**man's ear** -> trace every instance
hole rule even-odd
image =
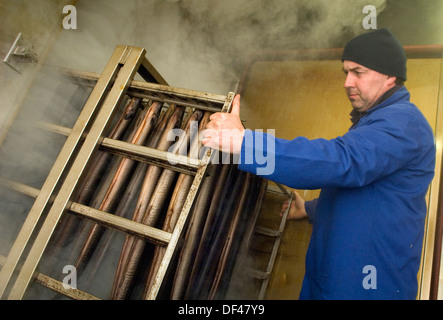
[[[387,82],[388,86],[395,86],[395,84],[397,77],[393,76],[388,76]]]

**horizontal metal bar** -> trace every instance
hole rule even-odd
[[[209,93],[193,90],[173,87],[165,85],[148,82],[133,80],[130,84],[128,90],[128,94],[143,96],[152,100],[167,102],[166,100],[185,106],[191,106],[200,109],[206,109],[212,111],[221,111],[228,96]],[[69,69],[64,69],[62,72],[84,84],[93,86],[99,77],[99,74],[91,72],[87,72]]]
[[[100,299],[88,293],[78,289],[70,287],[66,288],[64,287],[63,283],[45,275],[41,273],[36,272],[34,276],[34,281],[54,291],[62,294],[70,298],[77,300],[100,300]]]
[[[269,228],[261,226],[257,226],[255,231],[260,234],[272,237],[278,237],[282,235],[282,234],[283,233],[278,230],[276,230]]]
[[[68,209],[69,211],[109,227],[144,238],[156,244],[167,245],[171,238],[172,234],[168,232],[127,219],[105,212],[93,208],[74,202],[72,202]],[[0,178],[0,184],[16,191],[35,198],[39,195],[39,190],[35,188],[16,182]]]
[[[180,172],[194,175],[200,166],[201,161],[197,159],[151,148],[145,146],[137,145],[122,141],[108,138],[104,138],[100,145],[100,149],[107,151],[114,154],[130,158],[134,160],[150,163],[169,169]],[[68,128],[53,124],[40,122],[35,125],[43,129],[64,135],[70,135],[70,129]]]
[[[247,267],[247,273],[254,278],[261,280],[266,280],[270,278],[270,273]]]
[[[161,97],[145,93],[136,92],[136,91],[129,89],[127,93],[129,97],[135,97],[152,100],[153,101],[157,101],[166,103],[171,104],[180,105],[186,107],[188,107],[198,109],[204,111],[216,112],[220,112],[220,108],[212,106],[211,104],[205,105],[197,103],[193,103],[188,101],[184,101],[179,99],[175,99],[172,97],[166,98],[168,97]]]
[[[147,147],[133,144],[122,141],[105,138],[101,145],[101,149],[109,151],[109,152],[128,157],[133,159],[155,164],[176,171],[181,171],[184,169],[188,169],[185,173],[189,173],[189,169],[196,171],[200,166],[201,161],[200,160],[176,154]]]
[[[100,300],[100,299],[90,294],[78,289],[70,287],[66,288],[61,282],[56,280],[41,273],[35,271],[35,282],[36,282],[52,290],[62,294],[73,299],[80,300]],[[0,256],[0,266],[3,266],[7,258],[1,255]]]
[[[33,122],[33,125],[35,125],[35,127],[49,131],[66,136],[70,136],[68,135],[71,133],[71,129],[70,128],[54,124],[43,122]],[[86,136],[86,134],[83,135]]]
[[[124,218],[105,212],[74,202],[70,207],[69,210],[84,217],[121,231],[142,237],[156,244],[164,245],[168,244],[171,238],[172,234],[168,232],[149,226]]]
[[[18,182],[8,180],[1,178],[0,179],[0,185],[4,186],[8,188],[16,191],[31,197],[36,198],[40,192],[41,191],[37,189]]]

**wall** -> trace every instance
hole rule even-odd
[[[18,110],[22,104],[39,69],[44,61],[48,51],[52,48],[53,42],[61,28],[60,19],[63,6],[73,1],[65,0],[55,2],[50,0],[36,0],[32,1],[16,0],[0,0],[0,56],[4,59],[19,33],[21,32],[25,43],[32,47],[32,51],[36,54],[39,61],[38,63],[24,63],[22,73],[20,74],[4,63],[0,63],[0,85],[2,89],[0,92],[0,99],[2,112],[0,114],[0,146],[4,138],[6,133]]]

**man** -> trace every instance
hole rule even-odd
[[[239,169],[255,173],[260,166],[256,161],[245,163],[245,155],[274,153],[275,169],[267,178],[295,189],[322,189],[318,199],[305,203],[298,194],[290,209],[290,218],[302,218],[308,216],[313,225],[313,230],[306,259],[306,271],[300,299],[415,299],[417,292],[417,274],[420,263],[425,218],[427,210],[425,196],[434,174],[435,154],[433,132],[419,109],[409,101],[410,95],[403,83],[406,79],[406,55],[401,45],[388,29],[380,29],[356,37],[346,45],[342,56],[343,70],[346,75],[345,88],[353,109],[351,113],[352,126],[345,135],[329,140],[321,139],[309,140],[301,136],[291,140],[275,139],[275,147],[267,150],[267,134],[243,129],[239,116],[240,110],[240,96],[235,97],[231,114],[213,114],[202,142],[207,146],[240,155]],[[261,144],[250,143],[258,139],[262,139],[263,150],[257,150]]]

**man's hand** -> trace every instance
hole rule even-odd
[[[308,216],[305,209],[305,200],[295,191],[293,191],[294,194],[292,199],[290,208],[288,214],[288,219],[292,220],[295,219],[300,219],[307,218]],[[283,214],[288,207],[288,200],[286,200],[283,204],[281,210],[281,214]]]
[[[240,119],[240,95],[237,94],[233,100],[231,113],[215,113],[210,116],[210,121],[203,132],[203,138],[202,142],[205,146],[219,150],[227,153],[238,154],[240,153],[244,134],[244,128]]]

